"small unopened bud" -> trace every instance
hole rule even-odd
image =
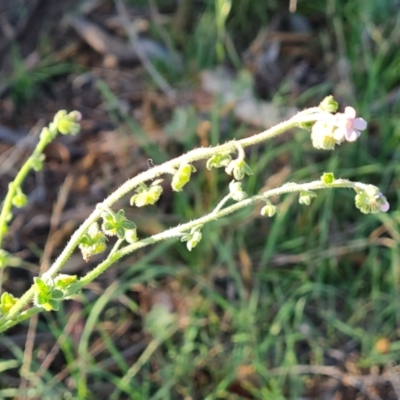
[[[243,200],[247,197],[247,193],[242,189],[242,183],[237,181],[231,181],[229,185],[229,188],[232,199],[239,201]]]
[[[235,179],[236,180],[241,180],[243,179],[245,175],[252,175],[253,173],[251,169],[247,163],[243,160],[241,159],[238,159],[231,161],[227,167],[226,166],[225,170],[228,175],[232,175]]]
[[[22,191],[20,188],[17,188],[17,192],[16,193],[13,197],[12,199],[12,203],[15,207],[20,208],[24,207],[28,202],[28,198],[27,197]]]
[[[309,191],[301,191],[300,194],[299,199],[299,203],[303,205],[310,205],[311,201],[311,199],[317,196],[315,192]]]
[[[263,216],[273,217],[277,212],[278,210],[276,206],[271,203],[269,203],[262,207],[260,214]]]
[[[321,180],[324,184],[329,185],[331,185],[334,181],[335,180],[334,175],[333,173],[325,173],[321,176]]]
[[[319,108],[323,111],[331,113],[335,113],[338,109],[338,104],[334,99],[332,95],[328,95],[330,96],[325,97],[323,101],[319,104]]]

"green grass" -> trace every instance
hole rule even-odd
[[[298,399],[308,390],[305,375],[276,372],[275,368],[302,365],[328,365],[328,352],[340,349],[348,362],[365,373],[371,368],[383,368],[400,362],[400,214],[398,206],[400,166],[399,161],[400,121],[399,104],[374,111],[370,104],[383,98],[399,84],[400,57],[395,44],[400,26],[388,2],[329,1],[316,3],[314,11],[299,1],[299,11],[325,13],[336,60],[343,57],[348,60],[355,98],[350,101],[370,123],[370,135],[364,134],[355,144],[344,144],[333,153],[320,155],[312,148],[306,132],[295,133],[278,147],[272,142],[250,157],[254,175],[246,180],[245,187],[249,193],[256,193],[277,168],[275,157],[290,159],[291,182],[317,179],[324,171],[334,171],[336,176],[377,184],[388,197],[392,208],[388,215],[361,215],[355,207],[353,195],[345,191],[320,193],[309,208],[299,205],[296,196],[288,195],[279,201],[280,214],[271,219],[261,218],[249,209],[204,228],[202,242],[190,254],[183,243],[168,242],[134,255],[116,266],[118,278],[101,293],[97,290],[85,291],[79,296],[83,309],[79,322],[84,325],[77,344],[62,332],[69,323],[65,307],[40,319],[38,331],[49,332],[56,341],[61,336],[58,371],[48,370],[32,380],[29,396],[44,399],[85,399],[100,398],[123,399],[241,399],[232,390],[232,383],[237,380],[257,399]],[[190,80],[193,69],[216,66],[222,53],[229,60],[229,49],[214,44],[225,35],[231,35],[234,44],[240,32],[251,37],[252,14],[256,26],[267,22],[278,5],[273,1],[264,14],[259,11],[261,1],[234,1],[228,19],[217,29],[214,2],[203,2],[184,48],[186,79]],[[228,179],[221,171],[213,172],[213,180],[204,174],[204,165],[199,170],[183,193],[174,194],[171,208],[178,221],[185,221],[208,211],[225,195]],[[0,398],[15,398],[22,395],[18,388],[7,384],[7,375],[17,377],[23,356],[19,347],[10,344],[11,358],[0,362]],[[121,121],[140,137],[147,155],[160,163],[167,155],[146,140],[137,123],[114,108],[109,110],[114,122]],[[153,307],[151,311],[140,309],[140,290],[153,295],[163,293],[175,304],[175,313],[170,313],[161,307]],[[228,139],[219,137],[221,125],[220,110],[217,105],[209,117],[214,143]],[[197,118],[189,109],[187,116],[175,115],[175,126],[192,132]],[[374,346],[380,338],[386,338],[392,343],[387,353],[379,353]],[[38,348],[32,359],[31,372],[39,371],[43,355]],[[243,132],[243,127],[237,127],[231,117],[227,117],[232,138]],[[107,87],[100,83],[101,93],[110,105],[115,99]],[[186,152],[196,144],[192,135],[180,142]],[[144,344],[144,348],[130,356],[123,352],[139,342]],[[237,376],[245,365],[251,372],[246,379]],[[63,379],[56,380],[60,368],[64,372]],[[322,382],[314,376],[308,382]]]

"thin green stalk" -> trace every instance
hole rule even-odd
[[[8,193],[7,194],[3,204],[0,216],[0,249],[6,232],[7,217],[10,213],[13,205],[12,201],[17,192],[18,188],[21,188],[23,182],[30,171],[35,160],[42,154],[44,149],[51,141],[53,137],[50,133],[45,134],[43,129],[40,135],[40,139],[34,150],[32,154],[26,161],[21,168],[13,181],[9,183]]]

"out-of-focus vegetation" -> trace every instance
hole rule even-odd
[[[81,142],[60,143],[50,151],[46,175],[32,176],[26,192],[36,193],[29,217],[14,228],[7,246],[25,261],[4,276],[4,287],[18,292],[28,281],[26,269],[55,255],[83,214],[118,183],[147,167],[200,145],[220,143],[258,129],[238,121],[230,104],[201,90],[201,70],[222,67],[236,76],[232,81],[239,85],[243,76],[254,80],[254,88],[263,101],[283,109],[317,104],[327,94],[332,92],[343,107],[351,103],[370,124],[357,143],[343,145],[333,153],[316,152],[305,132],[295,132],[248,155],[254,174],[243,183],[249,194],[290,181],[314,180],[327,171],[335,171],[335,176],[374,183],[384,191],[392,207],[388,214],[361,215],[355,207],[351,192],[322,192],[308,208],[298,204],[296,195],[281,198],[278,215],[271,219],[260,218],[258,210],[249,209],[203,229],[203,241],[190,253],[182,242],[168,242],[140,252],[116,265],[109,274],[58,311],[41,315],[36,327],[20,326],[0,338],[0,398],[81,399],[324,399],[400,399],[400,307],[400,240],[398,203],[400,167],[399,67],[400,5],[398,1],[351,0],[297,1],[297,16],[288,14],[289,2],[254,0],[137,0],[125,2],[131,20],[140,18],[148,24],[145,35],[178,57],[178,65],[168,59],[152,59],[153,64],[178,95],[178,101],[165,96],[139,63],[116,64],[81,43],[72,28],[54,27],[48,19],[37,43],[45,43],[46,52],[37,44],[39,60],[27,73],[22,60],[26,43],[17,41],[3,51],[12,62],[3,64],[1,98],[5,122],[23,128],[61,108],[79,109],[84,117]],[[228,181],[224,175],[199,168],[184,193],[166,193],[159,206],[140,212],[128,211],[144,235],[208,212],[225,194]],[[58,184],[75,197],[64,205],[59,225],[52,229],[49,220]],[[90,16],[94,22],[116,14],[112,1],[102,1]],[[87,2],[72,1],[60,18],[72,12],[79,16]],[[88,267],[77,260],[69,266],[75,274]],[[0,176],[1,189],[14,169],[10,168]],[[11,155],[14,148],[4,140],[1,150]],[[64,178],[70,172],[75,180],[66,190]],[[270,31],[276,32],[276,50],[271,45]],[[49,194],[37,200],[38,188]],[[33,212],[48,222],[38,222]],[[304,64],[307,72],[296,75]],[[50,58],[47,45],[55,54]]]

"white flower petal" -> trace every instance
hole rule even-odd
[[[355,119],[353,123],[353,127],[358,130],[361,131],[366,129],[367,127],[367,122],[362,118],[355,118]]]
[[[384,201],[386,202],[380,205],[380,210],[383,212],[387,212],[389,210],[390,206],[389,202],[388,201]]]
[[[340,141],[344,140],[346,132],[346,130],[342,128],[337,128],[333,133],[333,137],[336,141]]]
[[[360,135],[360,132],[356,130],[352,129],[348,129],[350,130],[347,130],[345,136],[347,141],[352,142],[356,141]]]
[[[347,118],[351,118],[352,119],[356,117],[356,112],[354,108],[352,107],[345,107],[345,111],[344,113]]]

